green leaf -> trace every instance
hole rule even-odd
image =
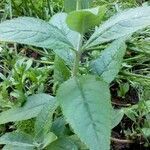
[[[61,117],[56,118],[53,122],[51,129],[52,132],[56,134],[54,135],[57,135],[59,137],[65,135],[67,131],[66,123],[65,119],[61,116]]]
[[[60,87],[57,94],[57,98],[62,108],[63,113],[66,117],[67,121],[72,127],[75,132],[83,142],[87,144],[90,149],[95,150],[106,149],[106,150],[110,148],[110,144],[111,124],[111,109],[112,109],[110,101],[110,94],[109,89],[107,84],[103,81],[98,80],[95,76],[86,75],[88,76],[82,76],[78,78],[73,78],[67,81],[63,84]]]
[[[124,111],[121,109],[112,109],[112,129],[118,125],[122,119],[124,115]]]
[[[57,106],[58,106],[56,102],[55,105],[50,105],[48,104],[43,107],[36,119],[35,126],[35,137],[36,141],[40,142],[44,142],[43,141],[45,137],[46,135],[47,137],[48,132],[49,132],[52,125],[52,123],[53,117],[52,119],[55,109],[56,111]]]
[[[84,47],[84,48],[88,48],[94,46],[120,38],[127,35],[132,34],[138,30],[146,27],[150,25],[150,8],[149,6],[147,7],[139,7],[127,10],[120,13],[114,16],[107,21],[101,26],[97,29],[96,29],[94,33],[88,41]]]
[[[123,59],[123,57],[125,53],[126,49],[126,45],[124,41],[126,41],[123,39],[119,39],[110,44],[110,46],[103,51],[100,56],[100,57],[93,61],[91,61],[90,66],[92,73],[98,75],[103,78],[106,82],[110,83],[115,78],[119,71],[120,70]]]
[[[76,50],[77,47],[77,43],[78,45],[79,41],[80,34],[74,31],[70,30],[66,23],[67,14],[65,13],[58,13],[56,14],[51,18],[50,23],[51,24],[55,26],[60,29],[73,46]],[[74,55],[72,50],[70,49],[62,49],[61,51],[58,49],[56,49],[54,50],[57,55],[64,60],[66,60],[64,61],[68,63],[66,64],[72,65],[74,61]]]
[[[20,17],[18,18],[3,22],[0,25],[0,41],[11,42],[15,42],[23,44],[26,44],[39,47],[54,49],[56,48],[61,50],[62,49],[68,48],[72,47],[72,44],[68,41],[63,33],[57,28],[52,25],[49,24],[49,23],[42,20],[29,17]]]
[[[69,136],[69,138],[77,145],[79,150],[89,150],[87,147],[80,139],[76,134]]]
[[[133,106],[127,108],[123,108],[124,112],[125,115],[133,121],[136,122],[137,121],[137,117],[139,116],[138,112],[140,111],[142,113],[139,115],[143,116],[144,116],[150,113],[150,100],[144,101],[146,100],[141,100],[143,101],[139,101],[139,103],[135,105],[131,105]]]
[[[91,29],[100,24],[102,17],[100,14],[100,9],[101,8],[97,7],[96,8],[84,10],[74,11],[68,14],[67,18],[66,22],[67,20],[67,26],[68,24],[69,28],[82,34],[83,34],[89,30],[90,29]]]
[[[67,13],[58,13],[56,14],[51,18],[50,23],[51,24],[55,26],[61,30],[62,32],[66,37],[69,42],[70,40],[70,43],[75,47],[73,48],[77,48],[77,45],[79,41],[80,34],[77,32],[71,30],[68,26],[66,22],[67,16],[68,16]]]
[[[54,67],[54,82],[58,82],[61,83],[67,80],[71,75],[71,74],[69,70],[62,59],[57,56],[55,56]]]
[[[47,150],[78,150],[77,146],[75,145],[73,141],[72,141],[68,138],[62,137],[64,138],[60,138],[52,143],[47,147]]]
[[[50,144],[51,143],[55,141],[56,139],[57,141],[57,137],[54,133],[50,132],[46,135],[45,136],[44,140],[42,144],[43,144],[43,148],[44,148]]]
[[[138,113],[134,110],[131,109],[133,108],[124,108],[124,111],[125,115],[133,121],[136,122],[137,121],[136,117],[138,117]],[[133,106],[134,106],[134,105],[133,104]]]
[[[75,10],[78,9],[84,9],[89,8],[92,1],[93,0],[65,0],[64,2],[65,10],[66,12],[70,12]]]
[[[39,113],[43,107],[44,105],[48,105],[55,106],[56,104],[56,102],[52,96],[45,94],[38,94],[28,97],[27,101],[24,106],[20,108],[16,108],[10,109],[1,113],[0,114],[0,124],[4,124],[10,122],[20,121],[30,119],[36,117]]]
[[[150,128],[142,128],[142,131],[145,137],[149,138],[150,136]]]
[[[34,147],[33,142],[34,142],[32,136],[29,135],[22,132],[10,132],[12,133],[7,133],[0,137],[0,144],[4,144],[18,146],[19,146]]]
[[[2,150],[34,150],[34,148],[33,147],[19,146],[9,145],[5,145]]]

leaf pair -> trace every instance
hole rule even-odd
[[[86,16],[90,18],[90,16],[95,15],[88,10],[82,11],[72,12],[67,19],[67,14],[62,13],[58,14],[51,19],[50,24],[39,19],[32,18],[26,17],[17,18],[10,21],[6,21],[0,24],[0,41],[15,42],[25,44],[46,48],[53,49],[57,55],[58,55],[68,63],[72,62],[74,56],[70,50],[76,48],[79,38],[78,39],[79,34],[75,32],[70,30],[66,24],[66,17],[69,26],[75,30],[81,32],[80,29],[83,32],[87,30],[87,26],[91,27],[93,23],[91,20],[88,21],[89,25],[83,21],[87,21]],[[140,7],[128,10],[120,13],[114,16],[104,23],[100,27],[96,29],[94,33],[89,40],[85,43],[84,48],[85,49],[95,46],[99,44],[111,41],[133,33],[138,30],[144,28],[150,24],[150,6],[146,7]],[[73,19],[77,19],[76,24],[72,27],[74,22]],[[103,12],[101,10],[100,14]],[[88,16],[89,12],[91,14]],[[76,14],[74,17],[74,13]]]
[[[31,18],[27,17],[23,17],[11,20],[12,21],[6,21],[0,24],[0,41],[14,42],[31,45],[39,47],[48,48],[52,49],[57,52],[55,53],[61,53],[63,56],[63,53],[68,53],[65,51],[69,51],[70,48],[74,48],[77,42],[76,40],[72,43],[69,39],[70,38],[66,37],[66,33],[69,33],[70,36],[72,40],[77,39],[78,34],[70,31],[65,22],[65,20],[67,16],[66,14],[62,14],[62,15],[57,16],[50,24],[39,19]],[[94,33],[85,45],[84,47],[85,49],[102,43],[111,41],[130,34],[149,25],[150,25],[150,7],[137,7],[139,8],[130,9],[126,11],[120,13],[114,16],[104,23],[103,25],[96,29]],[[76,18],[78,22],[74,25],[78,27],[76,28],[75,26],[74,30],[79,31],[81,27],[82,30],[86,30],[86,26],[92,26],[82,22],[86,21],[86,17],[90,13],[89,18],[92,14],[89,9],[89,11],[79,11],[73,12],[72,11],[73,15],[69,15],[67,19],[68,21],[66,22],[72,22],[72,18]],[[73,23],[68,23],[68,25],[72,28]],[[61,25],[57,23],[62,22],[62,25]],[[92,21],[87,21],[92,24]],[[74,34],[75,38],[72,38]],[[55,26],[51,25],[54,24]],[[84,23],[84,28],[83,26]]]

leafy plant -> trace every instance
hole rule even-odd
[[[2,68],[3,72],[0,75],[0,81],[1,79],[0,88],[0,109],[4,109],[14,107],[14,105],[18,105],[18,106],[23,104],[27,96],[35,93],[39,93],[44,92],[46,91],[44,83],[48,80],[49,75],[51,72],[51,66],[47,66],[39,67],[37,62],[33,59],[28,59],[19,54],[17,54],[17,56],[15,52],[10,52],[6,50],[3,50],[0,55],[1,59]],[[14,56],[11,57],[11,55],[15,55]]]
[[[0,114],[0,124],[4,124],[10,122],[25,120],[36,117],[35,128],[35,133],[34,138],[24,133],[7,133],[0,138],[0,144],[6,144],[5,149],[8,147],[15,149],[21,147],[31,149],[35,148],[40,149],[48,148],[46,149],[77,149],[77,145],[68,139],[68,137],[58,138],[51,131],[53,117],[55,110],[60,111],[58,105],[60,106],[67,122],[71,127],[71,132],[76,134],[87,147],[92,150],[97,150],[102,149],[106,150],[110,149],[110,143],[111,129],[119,123],[123,116],[123,112],[117,111],[115,112],[118,113],[117,117],[113,114],[115,113],[111,105],[111,99],[109,89],[109,83],[114,80],[120,69],[126,48],[125,42],[133,33],[150,25],[150,7],[140,7],[127,10],[119,13],[108,20],[98,27],[102,20],[101,15],[103,10],[99,7],[92,9],[87,9],[88,6],[83,7],[84,2],[77,0],[75,2],[76,10],[71,8],[68,14],[64,13],[59,13],[53,16],[49,23],[42,20],[28,17],[22,17],[3,22],[0,25],[0,41],[7,42],[15,42],[50,49],[51,49],[64,61],[59,61],[56,56],[55,68],[57,72],[63,76],[60,81],[61,84],[57,91],[56,98],[49,95],[42,94],[29,97],[24,105],[19,108],[15,108],[5,111]],[[95,60],[91,60],[89,67],[92,75],[86,74],[82,74],[80,70],[81,62],[81,58],[84,53],[99,48],[100,44],[108,43],[111,42],[108,48],[104,49],[100,56]],[[94,32],[89,39],[85,40],[87,33],[95,28]],[[63,67],[62,71],[59,67],[59,65]],[[69,68],[72,71],[70,76]],[[66,3],[70,3],[67,0]],[[116,120],[115,123],[112,121]]]

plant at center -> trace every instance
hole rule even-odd
[[[31,118],[37,117],[35,124],[35,136],[29,140],[26,135],[22,134],[15,136],[16,133],[4,135],[0,138],[0,144],[7,144],[5,145],[15,147],[20,146],[27,147],[31,149],[37,148],[38,149],[43,149],[47,146],[47,149],[58,149],[58,146],[67,141],[66,138],[58,138],[51,132],[52,118],[54,111],[60,106],[67,122],[72,128],[72,130],[90,150],[110,150],[110,145],[111,129],[117,124],[117,120],[114,124],[114,119],[115,115],[112,115],[113,109],[111,105],[111,98],[109,90],[109,83],[114,80],[120,69],[121,65],[126,49],[125,41],[135,32],[150,25],[150,7],[140,7],[127,10],[115,15],[106,21],[102,23],[102,19],[104,15],[105,7],[103,6],[89,9],[87,3],[88,1],[75,1],[75,7],[69,7],[71,2],[66,0],[65,6],[68,13],[59,13],[53,16],[49,22],[46,22],[42,20],[28,17],[22,17],[3,22],[0,25],[0,41],[25,44],[54,50],[59,60],[60,58],[64,61],[57,61],[59,63],[56,65],[58,73],[66,77],[67,75],[66,81],[62,81],[55,98],[48,95],[42,95],[36,97],[36,95],[28,99],[23,107],[19,108],[14,108],[1,113],[0,116],[0,124],[4,124],[8,122],[12,122],[30,119]],[[98,58],[89,62],[90,73],[86,74],[80,73],[81,59],[82,54],[87,51],[91,51],[99,48],[101,44],[110,42],[109,46],[104,50]],[[22,141],[18,140],[18,146],[15,142],[11,142],[12,136],[17,137],[21,137]],[[86,33],[94,29],[95,29],[93,34],[86,41]],[[73,144],[71,149],[78,149]]]

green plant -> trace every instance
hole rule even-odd
[[[0,81],[1,79],[0,88],[0,109],[13,108],[11,107],[22,105],[24,102],[26,97],[29,95],[36,93],[46,92],[46,89],[44,83],[48,81],[49,75],[53,70],[51,66],[46,66],[46,65],[39,67],[38,63],[39,63],[37,59],[36,61],[32,58],[28,59],[26,57],[16,53],[14,49],[7,51],[7,49],[3,49],[1,52],[0,56],[1,60],[2,73],[0,73]]]
[[[121,12],[109,19],[100,26],[98,25],[102,22],[104,7],[88,8],[89,5],[84,5],[78,0],[75,2],[76,10],[73,8],[69,9],[69,13],[59,13],[53,16],[49,23],[36,18],[23,17],[0,23],[0,41],[9,42],[13,42],[51,49],[59,56],[55,63],[56,71],[63,75],[59,84],[60,85],[57,91],[56,98],[49,95],[42,94],[29,97],[21,108],[15,108],[5,111],[0,114],[0,124],[30,119],[36,117],[35,128],[35,134],[33,138],[23,133],[7,133],[0,138],[0,144],[7,144],[4,148],[10,147],[14,149],[21,147],[31,149],[43,149],[47,146],[47,149],[68,149],[77,149],[77,144],[67,137],[57,137],[52,133],[51,129],[53,117],[59,115],[60,111],[59,105],[60,106],[67,122],[71,126],[70,131],[71,133],[75,133],[88,148],[92,150],[97,150],[102,149],[106,150],[110,149],[110,143],[111,129],[119,123],[123,115],[122,111],[113,110],[110,99],[109,84],[116,76],[120,70],[124,54],[126,50],[126,46],[125,42],[133,33],[150,25],[150,7],[139,7]],[[91,61],[88,66],[90,71],[88,74],[82,74],[80,69],[81,65],[81,58],[83,54],[99,48],[102,44],[111,42],[107,48],[103,50],[100,56],[96,59]],[[86,33],[95,28],[95,32],[86,41]],[[59,63],[63,67],[63,71],[59,66]],[[117,117],[112,114],[116,113]],[[59,60],[60,57],[63,61]],[[71,72],[70,75],[69,68]]]

